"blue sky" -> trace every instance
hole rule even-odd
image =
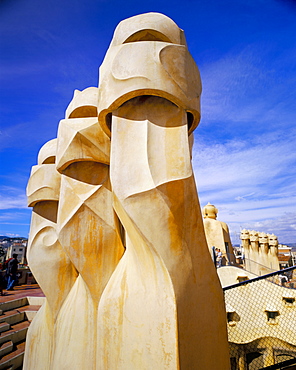
[[[134,15],[151,11],[161,12],[172,18],[185,32],[189,49],[200,69],[203,86],[201,123],[195,132],[193,163],[201,205],[212,203],[219,209],[218,218],[229,225],[234,243],[238,243],[239,228],[249,228],[276,234],[282,244],[296,242],[295,172],[296,165],[296,1],[274,0],[208,0],[158,1],[64,0],[0,0],[0,110],[1,128],[0,141],[1,161],[0,184],[0,235],[28,235],[31,210],[27,208],[25,190],[31,166],[36,164],[38,151],[43,144],[56,136],[58,123],[64,116],[65,109],[71,100],[75,88],[80,90],[98,84],[98,69],[111,40],[114,29],[121,20]]]

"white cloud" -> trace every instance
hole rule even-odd
[[[279,216],[260,221],[254,222],[247,222],[243,223],[235,222],[230,222],[228,225],[230,226],[232,241],[236,244],[240,243],[239,235],[242,228],[245,228],[251,230],[255,230],[260,232],[271,233],[275,234],[278,238],[279,242],[283,244],[295,243],[296,233],[296,212],[286,212]]]
[[[18,234],[6,233],[5,236],[12,237],[18,237],[21,235]]]
[[[246,190],[261,185],[270,187],[272,185],[271,181],[279,181],[279,179],[295,174],[295,167],[296,157],[294,153],[294,138],[292,137],[280,140],[270,140],[258,142],[256,138],[253,142],[247,141],[243,141],[231,140],[224,144],[207,143],[201,138],[197,136],[196,142],[193,151],[193,163],[199,186],[202,186],[204,190],[219,188],[244,189],[237,196],[242,196],[253,192],[255,190]]]
[[[214,121],[233,124],[244,123],[257,125],[267,123],[275,125],[280,123],[285,125],[291,121],[295,122],[295,115],[293,106],[295,105],[295,82],[294,73],[288,73],[296,70],[291,63],[291,56],[284,50],[276,56],[270,57],[273,51],[270,45],[254,44],[237,51],[231,51],[216,61],[200,66],[203,85],[202,104],[202,121],[204,125]]]
[[[272,232],[285,242],[291,242],[296,239],[295,216],[291,217],[296,209],[296,171],[295,138],[291,136],[287,137],[275,133],[267,135],[269,140],[261,140],[254,138],[252,142],[230,140],[224,144],[208,143],[198,136],[193,151],[193,163],[200,200],[202,207],[209,202],[215,205],[219,211],[218,218],[228,224],[232,233],[239,233],[240,227],[251,228],[262,227],[264,232]]]
[[[0,209],[4,210],[6,209],[23,208],[27,209],[27,199],[24,191],[25,190],[7,186],[1,186],[0,189]]]

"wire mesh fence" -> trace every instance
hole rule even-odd
[[[234,285],[223,288],[225,297],[228,326],[228,337],[230,348],[231,370],[292,369],[290,365],[296,363],[296,265],[289,268],[252,279],[244,281]]]

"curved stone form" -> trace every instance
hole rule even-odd
[[[271,266],[271,268],[275,270],[279,270],[280,269],[278,255],[278,239],[276,235],[272,234],[268,234],[269,252],[269,258]]]
[[[203,218],[203,222],[208,246],[211,256],[213,247],[217,248],[221,250],[223,256],[222,261],[222,265],[231,265],[235,264],[235,258],[230,236],[229,231],[228,225],[221,221],[217,220],[218,209],[214,206],[209,203],[202,209]]]
[[[27,332],[26,339],[26,344],[23,365],[23,370],[38,369],[51,370],[54,338],[54,323],[52,313],[49,307],[47,299],[39,310],[30,325]]]
[[[28,246],[28,262],[34,275],[46,296],[50,308],[55,319],[62,304],[77,277],[77,272],[59,242],[57,231],[57,215],[60,186],[60,174],[57,172],[54,164],[44,164],[40,163],[33,167],[31,176],[28,185],[28,195],[29,206],[33,207],[30,235]],[[43,160],[45,163],[47,158],[55,156],[55,150],[56,146],[52,145],[48,154]]]
[[[105,289],[99,305],[98,318],[99,368],[122,369],[133,369],[157,367],[165,369],[188,368],[199,368],[216,369],[218,357],[221,368],[228,368],[227,344],[222,292],[207,248],[197,194],[191,166],[186,112],[164,98],[144,96],[132,99],[124,104],[112,113],[112,128],[110,170],[111,183],[114,196],[114,208],[126,232],[126,251]],[[217,340],[220,344],[214,359],[210,352],[204,349],[211,347],[212,340]],[[200,341],[201,332],[207,332],[208,336]],[[114,346],[121,349],[114,354]],[[210,301],[212,305],[204,305],[205,301]],[[208,334],[212,332],[215,338]]]
[[[96,117],[98,112],[97,113],[98,87],[90,87],[82,91],[76,90],[75,89],[73,98],[68,107],[66,111],[65,118],[67,119],[69,118]]]
[[[273,234],[267,234],[263,232],[259,232],[254,230],[245,230],[245,229],[241,231],[241,236],[242,244],[244,248],[245,256],[245,269],[257,275],[261,275],[266,274],[270,272],[279,270],[278,251],[278,242],[277,237]],[[248,245],[248,239],[250,244],[250,248]]]
[[[56,150],[57,140],[53,139],[45,144],[40,150],[38,156],[38,165],[32,167],[29,181],[27,187],[28,207],[34,207],[38,203],[45,201],[47,202],[51,201],[56,205],[58,204],[60,188],[60,176],[55,167]]]
[[[250,249],[250,256],[251,272],[255,273],[256,275],[260,275],[259,266],[259,239],[258,232],[254,230],[251,230],[250,232],[249,230],[251,248]]]
[[[66,118],[60,122],[56,147],[52,143],[47,146],[56,148],[56,164],[43,162],[53,171],[44,171],[39,167],[34,171],[28,187],[29,203],[33,205],[49,201],[40,189],[52,189],[57,183],[49,173],[54,174],[61,183],[50,196],[55,206],[55,216],[48,228],[48,237],[36,238],[38,226],[32,226],[30,239],[60,252],[53,270],[60,282],[64,273],[56,271],[66,258],[72,272],[65,273],[69,283],[59,306],[52,300],[50,292],[45,291],[47,301],[34,323],[26,354],[25,369],[84,369],[115,370],[162,369],[199,369],[216,370],[218,362],[220,370],[229,369],[229,356],[223,293],[208,251],[196,188],[191,164],[192,132],[199,122],[199,100],[201,85],[197,66],[188,52],[183,31],[169,18],[156,12],[129,18],[118,25],[101,69],[98,97],[98,118],[96,114],[96,88],[90,88],[75,94],[66,112]],[[53,313],[43,328],[47,334],[39,351],[32,343],[40,334],[42,318],[46,320],[52,309]],[[37,280],[46,288],[49,278],[47,272]],[[211,351],[215,342],[215,357]],[[39,158],[48,157],[42,153]]]
[[[57,162],[57,168],[61,174],[61,198],[58,213],[58,229],[59,239],[64,249],[79,273],[79,278],[70,293],[60,313],[56,326],[56,343],[54,353],[53,368],[58,368],[62,360],[67,368],[95,368],[97,307],[102,293],[108,281],[124,251],[121,238],[118,220],[112,208],[112,195],[109,178],[109,162],[110,140],[99,126],[97,118],[77,117],[78,112],[75,119],[67,119],[60,122],[58,133]],[[74,358],[72,352],[77,353]],[[78,99],[76,94],[73,99]],[[70,107],[74,105],[70,102]]]
[[[61,196],[58,213],[58,226],[59,240],[86,284],[97,305],[102,291],[110,276],[122,255],[124,250],[121,241],[118,221],[112,209],[112,195],[109,178],[110,139],[102,130],[96,117],[77,117],[73,119],[62,120],[59,125],[57,151],[57,168],[61,175]],[[74,95],[75,104],[80,105],[77,101],[82,95]],[[69,106],[73,106],[72,101]]]
[[[183,108],[190,118],[189,124],[191,133],[198,124],[200,119],[200,105],[201,83],[198,69],[186,46],[184,33],[174,22],[163,14],[155,13],[148,13],[135,16],[122,21],[117,27],[110,45],[100,69],[99,92],[98,109],[100,122],[106,133],[110,134],[109,119],[108,115],[118,108],[125,102],[135,97],[147,95],[159,96],[171,101],[178,106]]]
[[[258,234],[259,238],[259,254],[258,261],[260,264],[259,269],[260,275],[263,275],[271,271],[271,266],[268,256],[269,258],[269,243],[268,236],[265,232],[261,232]]]
[[[246,270],[251,272],[252,271],[250,253],[250,239],[249,230],[243,229],[240,234],[240,239],[242,240],[242,244],[244,251],[244,256],[245,268]]]
[[[39,311],[32,324],[29,328],[26,344],[26,354],[24,360],[24,369],[51,369],[52,349],[54,341],[54,324],[62,306],[77,277],[77,273],[73,265],[64,251],[58,240],[57,227],[57,215],[58,203],[60,192],[60,175],[56,170],[54,162],[56,151],[56,140],[52,140],[41,148],[38,158],[38,166],[33,166],[27,189],[28,199],[29,206],[33,207],[29,241],[28,246],[27,257],[30,268],[43,291],[46,297],[46,303]]]
[[[57,139],[54,139],[50,140],[43,145],[39,151],[38,156],[38,161],[37,159],[38,164],[55,164],[56,160],[56,155]]]

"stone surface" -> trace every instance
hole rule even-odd
[[[267,234],[263,232],[259,232],[254,230],[249,230],[243,229],[240,236],[244,250],[245,260],[245,269],[257,275],[263,275],[275,271],[279,271],[278,248],[278,242],[277,237],[273,234]]]
[[[204,227],[209,251],[211,256],[213,252],[212,248],[214,247],[220,249],[222,253],[222,265],[228,265],[235,264],[235,258],[230,236],[229,231],[227,224],[221,221],[217,220],[218,209],[214,206],[209,203],[202,209]]]
[[[229,369],[229,357],[224,299],[218,276],[209,255],[191,163],[192,132],[200,120],[199,101],[201,86],[198,69],[187,48],[183,31],[168,17],[157,13],[149,13],[127,19],[119,24],[100,70],[99,87],[76,92],[66,111],[66,118],[60,122],[56,141],[45,145],[39,156],[41,163],[34,167],[28,186],[29,205],[33,207],[29,254],[33,272],[43,288],[47,299],[29,334],[24,369],[126,369],[205,369],[210,370]],[[59,298],[51,296],[56,287],[60,288]],[[54,289],[46,292],[49,282]],[[211,350],[215,342],[215,357]],[[42,257],[38,262],[37,249]],[[45,161],[51,155],[50,164]],[[40,338],[41,346],[35,345]]]
[[[50,369],[51,361],[52,348],[54,341],[54,323],[63,304],[75,281],[77,274],[75,268],[59,242],[57,230],[57,218],[58,204],[60,193],[60,175],[57,171],[54,163],[56,154],[56,147],[57,141],[53,140],[46,144],[40,151],[38,158],[38,165],[33,167],[27,188],[28,200],[29,206],[33,207],[31,222],[30,234],[28,244],[27,259],[31,270],[43,291],[46,297],[46,302],[38,312],[29,328],[26,343],[26,349],[24,361],[24,368],[30,369],[37,368]]]
[[[264,362],[262,366],[266,367],[275,364],[277,351],[289,354],[294,357],[296,352],[296,339],[295,332],[296,328],[295,315],[296,307],[295,303],[289,303],[285,301],[285,297],[295,302],[296,296],[296,291],[276,284],[268,279],[262,279],[262,280],[239,287],[225,291],[225,296],[227,311],[230,312],[229,307],[231,304],[231,310],[235,315],[237,319],[234,323],[228,323],[229,342],[234,353],[238,354],[244,358],[247,353],[256,352],[262,353]],[[277,313],[273,320],[268,319],[268,311]],[[272,353],[272,358],[267,358],[268,351]],[[243,365],[241,369],[246,368]]]
[[[278,237],[273,234],[266,234],[268,235],[269,251],[269,261],[272,269],[277,270],[279,270],[280,269],[278,256]]]
[[[105,131],[110,134],[110,130],[106,116],[130,99],[138,96],[151,95],[163,97],[181,107],[190,115],[190,133],[198,125],[200,118],[200,105],[201,83],[198,69],[186,46],[184,33],[170,18],[158,13],[147,13],[124,20],[117,27],[110,45],[100,69],[98,110],[100,122]]]

